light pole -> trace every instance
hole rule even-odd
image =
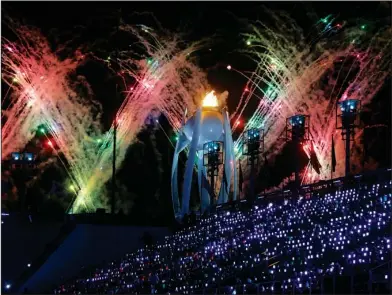
[[[211,141],[203,145],[203,165],[207,167],[207,174],[210,178],[211,191],[210,198],[210,207],[212,208],[215,203],[215,177],[218,176],[218,170],[219,166],[223,164],[223,152],[222,154],[223,147],[223,143],[218,141]]]
[[[350,99],[338,102],[336,106],[336,129],[342,129],[342,139],[345,140],[345,153],[346,151],[345,160],[345,177],[349,176],[350,172],[350,145],[354,138],[355,132],[355,128],[359,127],[359,116],[361,108],[361,104],[360,100],[354,99]],[[339,125],[338,118],[342,119],[341,120]]]
[[[21,211],[23,212],[25,208],[26,188],[26,181],[31,177],[30,173],[34,170],[35,166],[35,157],[33,153],[25,152],[22,153],[18,152],[11,152],[11,166],[13,170],[17,172],[18,177],[17,178],[21,181],[20,184],[21,189],[20,202]]]
[[[286,142],[290,141],[293,143],[295,151],[294,159],[295,161],[295,185],[297,189],[300,185],[299,174],[299,159],[300,155],[299,151],[300,147],[300,143],[301,143],[309,139],[309,131],[310,117],[311,116],[307,115],[298,114],[291,117],[287,118],[286,123]]]
[[[246,135],[245,141],[243,147],[243,155],[247,156],[247,165],[251,167],[250,174],[250,188],[249,199],[252,203],[255,198],[255,191],[254,193],[255,187],[254,183],[255,181],[255,167],[258,163],[259,158],[259,154],[263,152],[264,148],[264,134],[263,129],[252,128],[247,130]]]

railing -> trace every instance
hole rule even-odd
[[[374,183],[375,181],[386,180],[392,180],[391,171],[392,171],[389,167],[388,169],[380,169],[366,172],[348,177],[342,177],[328,180],[324,180],[311,184],[307,184],[295,189],[284,188],[263,194],[258,194],[256,200],[252,203],[256,204],[261,201],[277,200],[287,198],[302,196],[311,195],[315,192],[317,192],[334,188],[337,189],[356,188],[360,188],[366,185]],[[251,205],[249,200],[245,199],[241,199],[239,200],[217,205],[215,208],[216,212],[231,210],[229,209],[234,208]]]

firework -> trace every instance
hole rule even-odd
[[[59,157],[68,173],[70,186],[75,196],[72,212],[93,212],[98,208],[108,208],[108,201],[105,185],[112,175],[111,168],[114,124],[117,125],[116,166],[120,167],[128,147],[151,115],[156,118],[163,113],[176,133],[181,126],[185,110],[192,115],[209,89],[205,74],[192,62],[192,53],[204,46],[203,42],[186,46],[177,36],[154,31],[144,26],[134,27],[124,25],[120,28],[129,34],[131,40],[137,39],[137,48],[119,52],[114,57],[102,61],[117,73],[135,81],[127,89],[124,100],[109,131],[103,132],[99,123],[100,105],[91,99],[91,91],[86,97],[77,94],[76,86],[89,87],[82,77],[72,78],[83,59],[81,55],[61,60],[57,53],[52,51],[47,41],[38,31],[18,26],[15,31],[20,40],[12,42],[3,38],[3,80],[10,86],[9,103],[2,115],[2,158],[23,147],[33,138],[38,126],[45,126],[48,146]],[[316,174],[308,164],[303,174],[305,183],[328,177],[332,138],[335,134],[336,151],[338,163],[335,177],[343,173],[343,145],[335,130],[334,109],[337,101],[352,97],[361,100],[363,105],[368,104],[382,85],[390,67],[390,29],[384,29],[370,34],[363,25],[350,28],[346,22],[338,24],[331,15],[316,24],[319,30],[316,38],[308,42],[296,23],[287,15],[271,12],[276,26],[271,28],[259,23],[253,27],[253,33],[246,35],[247,53],[257,64],[255,71],[249,75],[242,73],[230,66],[226,69],[240,73],[248,78],[248,82],[232,118],[240,118],[251,99],[259,99],[259,104],[244,129],[253,128],[265,128],[265,147],[270,154],[277,154],[285,144],[282,138],[286,118],[298,113],[310,114],[311,120],[310,130],[312,143],[303,147],[310,158],[311,148],[315,151],[321,164],[321,174]],[[235,150],[241,150],[243,133],[235,143]],[[233,131],[241,124],[237,119]],[[362,135],[358,131],[357,138]]]
[[[199,48],[200,44],[195,44],[184,49],[180,49],[181,40],[173,36],[158,35],[150,30],[141,30],[125,25],[120,28],[138,39],[145,57],[133,57],[141,55],[132,51],[120,52],[117,62],[121,69],[120,72],[133,78],[135,84],[129,85],[127,95],[117,114],[117,140],[116,163],[118,167],[124,159],[127,147],[131,144],[151,113],[158,111],[166,117],[176,132],[179,128],[185,108],[191,113],[196,109],[208,87],[205,74],[189,60],[189,54]],[[74,205],[74,211],[78,212],[84,209],[84,204],[88,203],[89,212],[98,206],[107,207],[107,199],[103,193],[104,185],[111,177],[111,170],[112,152],[111,148],[101,148],[98,153],[98,157],[93,172],[89,174],[84,190],[80,191]],[[104,141],[103,146],[112,146],[112,142],[113,125]]]
[[[330,171],[331,136],[336,135],[335,141],[338,160],[337,170],[335,176],[341,176],[344,170],[344,147],[335,130],[335,108],[337,101],[352,97],[361,100],[363,105],[368,104],[383,84],[390,66],[390,41],[391,31],[387,28],[371,34],[364,31],[363,26],[342,29],[342,24],[334,24],[333,18],[329,17],[317,38],[308,42],[297,24],[286,14],[272,13],[276,26],[271,28],[259,23],[253,27],[253,33],[245,35],[246,39],[251,41],[246,52],[257,64],[257,68],[249,77],[247,85],[236,111],[232,114],[233,118],[240,117],[250,99],[259,99],[259,104],[245,128],[264,128],[266,149],[271,154],[277,154],[284,145],[283,136],[286,118],[298,113],[309,114],[311,119],[310,133],[314,148],[322,167],[319,175],[311,169],[310,163],[305,169],[303,183],[328,178]],[[236,150],[241,149],[243,133],[236,143]],[[309,157],[310,145],[303,148]],[[362,134],[358,131],[357,138]]]
[[[71,80],[70,75],[75,75],[75,70],[81,61],[76,57],[60,60],[50,47],[46,39],[41,35],[39,31],[34,29],[19,26],[15,28],[15,32],[19,39],[16,43],[3,38],[3,53],[2,57],[3,71],[3,80],[10,86],[10,102],[7,109],[3,111],[2,142],[2,158],[6,157],[13,151],[23,148],[34,136],[39,126],[46,126],[39,131],[48,138],[46,142],[46,149],[50,149],[62,162],[69,176],[72,187],[75,192],[84,186],[90,171],[94,168],[96,144],[90,139],[99,135],[99,116],[93,117],[93,113],[99,113],[99,106],[87,99],[82,99],[75,90],[76,86],[84,85],[88,87],[81,77]]]

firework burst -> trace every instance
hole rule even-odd
[[[246,52],[257,64],[257,68],[249,77],[247,87],[232,118],[240,117],[250,99],[259,99],[259,104],[245,128],[264,128],[266,150],[272,154],[277,154],[284,145],[283,134],[287,118],[297,113],[309,114],[311,119],[310,132],[314,149],[322,167],[319,175],[311,169],[310,162],[303,174],[303,183],[327,178],[330,172],[331,141],[335,133],[335,108],[337,101],[353,98],[361,100],[363,106],[368,104],[383,84],[389,70],[391,58],[390,51],[391,29],[387,28],[372,34],[364,32],[363,28],[353,27],[342,30],[342,24],[333,24],[333,19],[325,23],[327,25],[315,39],[308,41],[297,24],[287,14],[271,12],[276,26],[272,28],[260,23],[253,26],[253,33],[245,35],[249,48]],[[344,148],[336,133],[335,143],[338,143],[336,149],[338,159],[344,159]],[[336,176],[342,175],[344,168],[344,161],[338,161]],[[236,143],[237,151],[242,146],[243,133]],[[305,153],[310,154],[310,145],[304,147]],[[361,133],[357,132],[357,140]]]
[[[131,144],[140,130],[144,125],[151,112],[160,112],[166,117],[175,131],[179,130],[183,114],[186,108],[191,114],[196,108],[208,87],[205,74],[190,61],[189,55],[200,47],[200,43],[183,48],[181,40],[175,36],[160,36],[151,30],[135,28],[131,26],[124,25],[120,28],[137,38],[139,47],[138,52],[132,51],[120,52],[116,61],[122,74],[131,77],[135,82],[128,86],[127,95],[116,116],[117,132],[117,150],[116,162],[118,167],[124,159],[127,147]],[[99,150],[97,160],[84,189],[80,191],[74,205],[74,211],[78,212],[87,206],[88,210],[93,211],[98,206],[107,208],[107,200],[102,193],[104,189],[103,185],[111,176],[112,149],[103,148]],[[113,146],[114,124],[106,136],[102,146]],[[139,57],[142,50],[143,58]]]
[[[89,172],[93,167],[95,152],[95,142],[91,139],[99,135],[99,106],[88,99],[82,99],[75,90],[77,86],[85,86],[89,90],[88,86],[83,78],[75,75],[75,71],[82,60],[75,57],[62,60],[52,51],[47,41],[37,30],[21,26],[16,26],[15,32],[19,39],[14,43],[3,38],[3,52],[2,56],[3,74],[3,79],[10,87],[10,101],[7,108],[3,111],[2,142],[2,158],[7,157],[11,152],[22,149],[34,136],[39,126],[45,126],[42,131],[47,138],[47,146],[62,162],[70,178],[72,185],[76,189],[84,186]],[[97,116],[93,117],[94,112]]]

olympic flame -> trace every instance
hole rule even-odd
[[[214,93],[214,91],[211,91],[211,92],[207,94],[203,100],[202,105],[204,107],[217,107],[218,105],[218,100]]]

